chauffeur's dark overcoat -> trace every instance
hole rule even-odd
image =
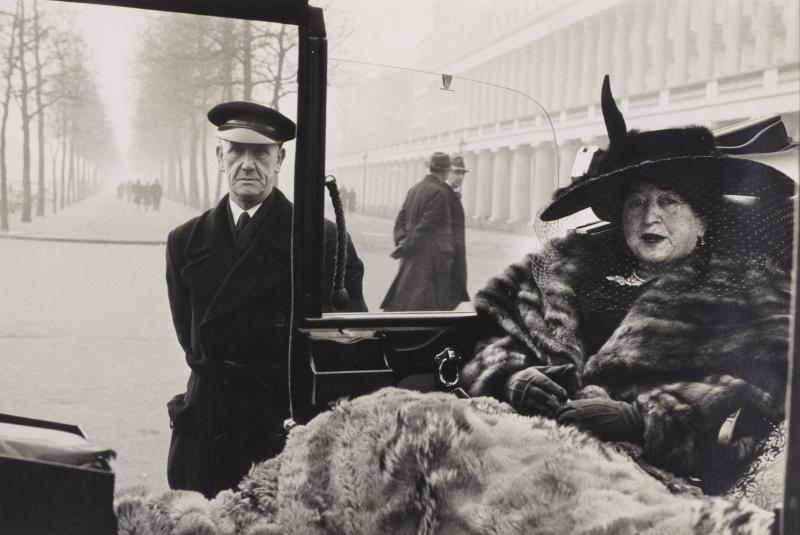
[[[223,489],[235,486],[254,462],[274,456],[281,451],[286,436],[281,423],[290,415],[287,368],[291,295],[290,264],[292,205],[277,188],[254,215],[240,240],[235,238],[227,196],[214,208],[178,227],[169,234],[167,249],[167,283],[171,311],[177,335],[191,370],[186,392],[175,397],[167,404],[173,430],[168,462],[168,480],[172,488],[196,490],[210,496]],[[363,265],[349,241],[346,285],[351,297],[350,311],[366,310],[361,291]],[[335,239],[335,224],[325,221],[326,258],[323,296],[330,295]]]

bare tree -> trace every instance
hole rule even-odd
[[[18,66],[20,82],[20,88],[17,94],[21,112],[21,125],[23,136],[23,166],[22,173],[23,195],[22,222],[31,222],[32,204],[30,146],[30,116],[28,106],[28,95],[30,91],[28,80],[26,57],[25,0],[18,0],[19,12],[20,13],[17,27],[18,31]]]
[[[58,197],[57,193],[58,189],[57,176],[57,159],[59,150],[59,146],[57,143],[53,143],[50,150],[51,156],[52,187],[52,213],[55,214],[58,210]]]
[[[214,103],[237,98],[260,100],[279,110],[283,99],[296,91],[296,51],[298,44],[297,31],[288,26],[270,23],[203,18],[190,20],[179,15],[154,15],[143,36],[136,76],[138,83],[138,104],[133,142],[145,161],[162,162],[161,167],[166,166],[166,196],[181,199],[191,205],[206,208],[222,194],[224,177],[216,171],[215,188],[209,182],[212,172],[208,168],[213,158],[208,152],[207,125],[199,120]],[[170,92],[174,97],[168,104],[159,96]],[[177,150],[181,147],[189,164],[184,168],[184,159]],[[182,91],[175,93],[174,87],[180,87]]]
[[[19,8],[13,15],[6,13],[0,14],[5,18],[11,18],[11,27],[7,37],[8,41],[4,62],[3,80],[4,84],[2,119],[0,123],[0,229],[4,231],[9,230],[8,213],[8,195],[6,153],[6,135],[9,110],[12,92],[12,77],[17,64],[14,52],[16,44],[15,40],[19,15]]]
[[[42,42],[46,33],[42,28],[40,13],[38,7],[38,0],[34,0],[33,6],[34,10],[33,48],[36,85],[35,92],[37,122],[38,176],[36,216],[44,216],[45,212],[45,119],[43,93],[43,65],[40,53]]]

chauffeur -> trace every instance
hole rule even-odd
[[[209,498],[221,490],[235,486],[253,463],[280,453],[286,440],[282,423],[289,415],[288,353],[291,298],[290,260],[292,205],[274,185],[286,154],[282,144],[295,136],[295,123],[278,112],[256,103],[239,101],[220,104],[208,111],[208,118],[217,128],[218,145],[216,150],[220,171],[228,178],[229,192],[217,206],[171,231],[167,247],[167,281],[169,302],[177,336],[191,370],[186,392],[175,396],[168,404],[172,433],[168,462],[168,478],[171,488],[200,491]],[[366,310],[361,289],[363,267],[349,239],[345,282],[350,298],[346,311]],[[326,258],[322,310],[329,309],[335,246],[335,224],[325,221]]]

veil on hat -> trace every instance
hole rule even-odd
[[[779,116],[748,121],[714,132],[699,126],[648,131],[628,130],[623,116],[612,96],[609,79],[606,74],[601,94],[601,106],[610,145],[604,149],[580,147],[573,171],[572,183],[556,191],[551,202],[540,214],[541,221],[535,224],[536,233],[542,243],[573,230],[590,233],[612,231],[616,199],[631,180],[645,173],[657,173],[670,179],[697,181],[696,187],[716,197],[722,208],[717,225],[725,236],[724,245],[761,248],[784,263],[791,256],[794,204],[790,198],[797,190],[794,180],[776,168],[762,162],[738,156],[748,153],[785,150],[797,147],[797,143],[789,138]]]

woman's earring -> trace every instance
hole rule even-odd
[[[699,247],[703,247],[705,245],[705,241],[704,236],[703,237],[702,235],[698,237],[698,241],[697,244]]]

